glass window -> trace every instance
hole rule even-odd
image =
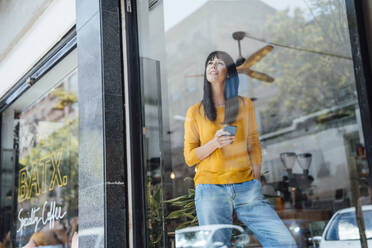
[[[1,177],[7,180],[1,180],[6,196],[2,195],[1,211],[2,227],[0,234],[4,244],[6,239],[12,242],[14,247],[39,247],[43,246],[64,247],[70,247],[73,234],[77,232],[78,224],[78,153],[79,149],[78,130],[78,97],[76,59],[76,51],[74,51],[44,76],[33,86],[2,113],[2,132],[1,139],[2,155]]]
[[[238,207],[247,204],[253,208],[260,206],[270,207],[279,218],[278,225],[285,228],[264,227],[269,234],[282,229],[288,243],[294,242],[301,247],[307,247],[321,235],[326,224],[337,211],[353,206],[371,204],[371,187],[367,182],[368,172],[354,73],[345,2],[329,0],[243,0],[153,1],[139,0],[137,11],[138,16],[144,122],[144,149],[148,243],[148,247],[174,247],[181,229],[200,225],[229,224],[243,227],[250,245],[265,245],[274,235],[264,235],[244,217],[250,214],[263,222],[273,220],[275,215],[265,215]],[[218,235],[225,238],[222,242],[233,244],[228,230]],[[203,232],[199,231],[182,238],[183,242],[199,237]],[[257,192],[253,198],[240,192]]]

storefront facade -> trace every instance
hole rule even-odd
[[[23,16],[24,22],[14,23],[10,21],[20,9],[21,1],[0,5],[0,22],[7,25],[8,40],[1,37],[0,72],[3,79],[0,98],[1,123],[0,208],[0,241],[4,247],[44,246],[71,247],[74,233],[78,233],[80,247],[177,247],[185,247],[198,244],[202,246],[212,231],[201,233],[197,230],[184,235],[178,230],[198,225],[194,201],[195,189],[193,179],[196,173],[207,169],[198,165],[186,166],[184,155],[184,144],[186,114],[189,108],[202,100],[206,58],[211,51],[225,51],[234,59],[239,77],[239,95],[253,104],[262,151],[261,190],[299,247],[335,246],[365,244],[372,239],[372,173],[372,100],[370,51],[371,5],[350,0],[282,1],[269,0],[207,1],[124,0],[120,1],[39,1],[33,6],[33,13]],[[232,231],[232,247],[260,247],[260,238],[234,215],[233,223],[239,232]],[[71,14],[65,19],[57,19],[66,11]],[[48,23],[54,23],[55,28],[44,29]]]

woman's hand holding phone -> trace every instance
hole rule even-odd
[[[223,130],[225,129],[221,129],[217,131],[214,138],[217,148],[221,148],[232,143],[234,141],[235,137],[235,136],[230,134],[229,132],[225,131]]]
[[[200,161],[206,158],[216,150],[216,149],[221,148],[232,143],[234,141],[235,137],[228,132],[223,130],[224,129],[219,129],[215,134],[214,138],[207,143],[197,148],[196,149],[196,155]]]

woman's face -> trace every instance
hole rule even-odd
[[[209,82],[213,84],[217,83],[217,84],[226,82],[225,81],[227,76],[227,68],[223,60],[219,59],[215,57],[215,58],[212,59],[208,61],[206,69],[206,77]]]

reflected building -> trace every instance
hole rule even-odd
[[[254,68],[268,70],[275,79],[273,83],[266,83],[252,78],[240,84],[240,95],[249,96],[254,90],[256,114],[260,130],[263,149],[263,170],[269,172],[266,176],[269,183],[277,184],[287,174],[278,156],[283,152],[312,153],[312,161],[309,173],[314,179],[312,188],[307,190],[314,202],[324,206],[334,201],[336,192],[344,190],[349,201],[351,199],[349,171],[352,165],[349,157],[353,156],[353,148],[358,142],[361,125],[359,119],[359,111],[355,95],[354,79],[349,38],[346,31],[336,45],[324,37],[325,44],[321,49],[330,49],[325,51],[316,51],[317,47],[307,46],[306,42],[313,40],[318,34],[314,32],[300,41],[285,40],[282,45],[274,46],[274,51],[257,64]],[[235,31],[244,30],[252,37],[280,43],[276,34],[266,26],[286,12],[279,12],[261,1],[236,1],[227,5],[222,1],[209,1],[171,28],[165,32],[167,86],[168,84],[168,106],[162,106],[168,110],[171,133],[172,166],[181,184],[185,176],[193,176],[193,171],[185,166],[183,159],[183,118],[188,107],[198,102],[202,98],[204,58],[211,50],[225,50],[234,58],[238,58],[238,46],[232,35]],[[327,75],[335,71],[318,71],[323,74],[319,79],[328,77],[329,81],[324,83],[323,90],[336,91],[326,94],[338,99],[321,99],[315,108],[306,107],[288,110],[285,104],[302,104],[301,98],[316,97],[313,92],[307,92],[303,89],[293,89],[292,96],[299,101],[282,99],[282,88],[289,85],[284,82],[296,80],[301,82],[291,87],[310,87],[314,79],[306,75],[299,75],[295,70],[301,68],[296,64],[319,64],[319,59],[325,56],[329,57],[330,63],[336,64],[333,68],[345,68],[344,77]],[[242,40],[243,57],[251,54],[267,44],[248,37]],[[313,19],[302,21],[305,26],[326,26],[332,24]],[[277,63],[278,59],[288,62],[290,70],[282,70]],[[277,101],[282,102],[282,107],[277,108],[275,113],[267,109]],[[347,31],[346,20],[339,19],[333,21]],[[350,80],[343,85],[343,91],[338,90],[338,80]],[[302,173],[301,167],[296,163],[293,173]],[[295,47],[305,47],[302,51]],[[336,56],[342,54],[342,59]],[[322,55],[326,51],[329,55]],[[320,87],[318,83],[313,87]]]

